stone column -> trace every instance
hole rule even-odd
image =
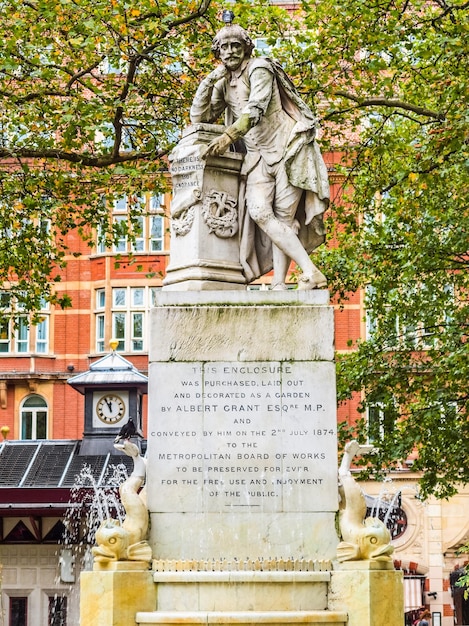
[[[345,611],[348,615],[348,626],[404,626],[404,598],[403,575],[402,571],[395,571],[392,563],[385,563],[365,561],[356,561],[340,564],[336,570],[331,573],[331,581],[329,591],[329,609],[333,611]]]
[[[86,571],[81,573],[80,582],[80,626],[130,626],[136,624],[135,618],[137,611],[156,611],[156,598],[157,588],[153,581],[153,576],[146,562],[134,562],[122,561],[105,564],[95,563],[93,571]]]

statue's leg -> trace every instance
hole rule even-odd
[[[273,242],[273,261],[274,273],[273,286],[283,287],[289,264],[291,259],[300,267],[303,273],[305,287],[300,284],[300,288],[312,288],[326,286],[325,278],[314,265],[295,232],[294,223],[297,207],[303,191],[289,184],[282,164],[278,164],[275,168],[268,168],[262,159],[248,176],[246,187],[246,205],[251,217]]]
[[[304,191],[294,186],[289,182],[283,161],[275,166],[276,186],[276,190],[274,208],[274,213],[277,218],[291,227],[297,236],[299,225],[296,218],[299,203],[303,195]],[[325,277],[314,264],[311,259],[300,240],[297,238],[298,243],[296,244],[298,252],[296,257],[292,255],[293,259],[302,270],[303,274],[299,277],[298,286],[299,289],[308,289],[321,288],[326,286],[327,282]],[[299,259],[303,259],[302,263]]]
[[[286,290],[287,288],[285,281],[290,263],[290,258],[286,256],[286,254],[274,244],[272,244],[273,264],[272,290]]]

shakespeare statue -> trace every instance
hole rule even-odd
[[[207,159],[225,154],[229,150],[245,152],[241,172],[240,203],[244,208],[239,225],[240,261],[246,281],[250,282],[273,269],[272,288],[278,290],[286,289],[285,280],[292,259],[301,269],[298,285],[299,289],[325,288],[327,284],[325,276],[313,263],[308,255],[326,239],[322,216],[329,203],[329,187],[326,167],[316,141],[317,119],[300,97],[290,80],[276,61],[268,58],[252,58],[253,43],[245,30],[234,24],[227,24],[214,37],[212,49],[215,56],[222,64],[214,69],[199,85],[190,112],[192,124],[215,123],[224,112],[225,129],[223,133],[210,142],[202,158]]]

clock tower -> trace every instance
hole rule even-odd
[[[136,427],[138,432],[142,433],[142,397],[147,391],[148,381],[147,377],[139,372],[134,365],[116,352],[117,342],[110,341],[111,352],[91,365],[89,370],[71,378],[67,381],[72,387],[85,396],[84,431],[80,454],[85,455],[116,454],[113,443],[116,436],[122,427],[131,417]]]

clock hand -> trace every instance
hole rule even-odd
[[[112,401],[108,401],[106,398],[106,403],[110,411],[112,412]]]

